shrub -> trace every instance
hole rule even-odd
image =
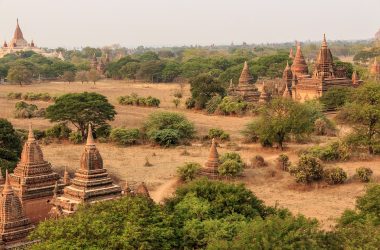
[[[235,177],[239,175],[243,172],[244,166],[243,164],[235,160],[231,159],[228,159],[224,161],[218,168],[219,175],[229,177]]]
[[[47,93],[37,93],[27,92],[29,93],[25,93],[22,97],[22,99],[30,101],[34,101],[38,100],[43,101],[48,101],[52,100],[52,97]]]
[[[266,166],[266,164],[264,158],[260,155],[256,155],[255,157],[251,159],[252,168],[253,167],[262,167]]]
[[[201,168],[201,165],[198,163],[192,162],[188,162],[190,163],[185,163],[184,165],[177,168],[177,172],[179,176],[182,181],[190,181],[194,179],[195,179]]]
[[[291,167],[291,162],[289,161],[289,157],[285,154],[280,154],[277,159],[279,167],[284,171],[289,171],[290,165]]]
[[[139,97],[137,94],[133,93],[129,96],[119,96],[117,99],[118,103],[121,105],[129,105],[142,106],[155,107],[159,107],[160,103],[160,100],[156,98],[151,96],[146,97]]]
[[[333,167],[335,168],[329,168],[324,170],[323,173],[323,177],[326,182],[331,185],[341,184],[345,182],[347,179],[347,174],[343,169],[338,167]]]
[[[71,132],[69,136],[69,141],[75,144],[79,144],[83,142],[83,138],[80,132]]]
[[[110,137],[111,141],[112,141],[120,145],[133,145],[137,143],[140,137],[140,133],[139,129],[127,129],[119,128],[115,128],[111,130]]]
[[[218,106],[218,111],[225,115],[233,115],[233,114],[237,115],[241,115],[245,113],[247,109],[248,103],[238,98],[229,96],[225,96]]]
[[[326,119],[318,118],[314,123],[314,131],[316,135],[321,135],[319,136],[328,135],[333,135],[335,130],[335,128],[331,121]]]
[[[350,155],[349,149],[346,143],[341,142],[337,141],[339,142],[333,142],[325,146],[316,146],[312,147],[305,152],[305,153],[318,158],[323,161],[336,161],[341,160],[343,161],[349,159]]]
[[[174,98],[172,101],[176,108],[178,108],[178,107],[180,104],[181,100],[178,98]]]
[[[18,92],[11,92],[7,94],[7,99],[10,100],[15,99],[20,100],[22,97],[22,93]]]
[[[147,135],[150,140],[158,143],[163,146],[174,145],[187,140],[192,139],[195,133],[195,129],[193,124],[187,120],[185,116],[181,114],[168,112],[155,112],[150,115],[145,123],[143,127],[144,131]]]
[[[155,141],[155,142],[161,146],[167,147],[179,144],[180,138],[178,131],[173,129],[161,129],[163,130],[154,131],[156,132],[150,134],[149,137]]]
[[[290,172],[295,178],[297,183],[301,183],[308,184],[314,181],[317,181],[323,178],[323,167],[320,161],[315,157],[307,155],[301,155],[298,165],[290,168]]]
[[[108,138],[110,135],[112,129],[110,125],[109,124],[105,124],[103,125],[99,126],[101,127],[96,128],[95,132],[96,138]]]
[[[46,136],[50,138],[63,139],[68,139],[72,130],[68,127],[66,123],[59,123],[50,128],[46,130]]]
[[[187,99],[185,103],[187,109],[191,109],[195,107],[195,105],[196,101],[192,98],[191,97]]]
[[[373,173],[372,169],[364,167],[361,167],[356,169],[356,173],[359,178],[361,182],[369,182]]]
[[[218,109],[219,104],[222,102],[222,98],[220,95],[216,95],[212,97],[206,104],[206,109],[207,113],[211,114],[216,112],[215,111]]]
[[[178,90],[176,90],[173,95],[175,98],[181,99],[183,96],[183,95],[182,91]]]
[[[21,101],[15,104],[15,118],[28,118],[36,117],[36,115],[40,115],[39,114],[35,112],[39,109],[38,108],[37,106],[33,104],[29,104],[25,102]]]
[[[211,138],[215,138],[225,141],[230,139],[230,135],[223,130],[218,128],[211,128],[208,133],[208,137]]]
[[[220,162],[223,163],[228,160],[233,160],[244,166],[244,164],[240,155],[240,154],[233,152],[228,152],[224,154],[220,157]]]

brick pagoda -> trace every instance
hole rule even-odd
[[[201,170],[201,175],[207,176],[209,178],[213,179],[217,179],[218,177],[218,168],[220,163],[219,160],[219,155],[217,149],[217,144],[215,140],[216,139],[212,139],[212,143],[210,148],[209,155],[208,159],[204,166]]]
[[[56,195],[51,202],[53,206],[50,214],[54,217],[53,213],[60,213],[63,215],[73,214],[77,209],[79,204],[84,203],[91,203],[108,200],[116,199],[121,197],[121,187],[113,183],[112,179],[108,175],[107,170],[103,168],[103,160],[94,142],[91,126],[89,126],[87,140],[80,162],[80,166],[75,173],[75,177],[71,179],[70,184],[63,189],[63,195]]]
[[[254,83],[254,80],[249,70],[249,68],[247,62],[245,62],[240,76],[239,78],[239,82],[237,86],[229,89],[229,95],[242,98],[244,101],[253,102],[257,102],[259,101],[260,93]]]

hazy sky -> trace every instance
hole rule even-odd
[[[372,38],[374,34],[380,27],[380,0],[134,0],[59,0],[0,0],[0,39],[11,40],[13,33],[17,16],[20,20],[20,25],[27,40],[34,39],[38,46],[57,47],[103,46],[117,43],[129,47],[135,47],[139,45],[150,46],[193,45],[228,44],[232,42],[239,44],[244,41],[248,43],[255,43],[278,42],[300,40],[320,40],[323,33],[327,33],[327,38],[332,40],[341,39],[347,40]]]

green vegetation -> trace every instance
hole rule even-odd
[[[153,142],[166,147],[179,144],[187,141],[193,138],[195,131],[194,125],[190,122],[187,119],[184,115],[178,113],[164,112],[155,112],[150,115],[147,120],[144,124],[143,129],[149,139]]]
[[[45,109],[38,109],[38,107],[37,106],[33,104],[29,104],[25,102],[21,101],[15,104],[15,118],[25,118],[29,119],[35,117],[44,117],[45,115]]]
[[[46,130],[46,135],[48,138],[61,139],[69,139],[69,137],[72,131],[67,125],[66,123],[59,123],[50,128]]]
[[[351,140],[351,144],[355,144],[359,147],[366,147],[371,155],[374,153],[374,147],[380,144],[380,94],[380,85],[377,83],[368,83],[356,89],[351,96],[350,101],[346,103],[338,115],[338,119],[345,124],[351,125],[354,131],[351,138],[355,140]]]
[[[343,169],[338,167],[336,167],[332,168],[324,169],[323,174],[323,178],[327,183],[331,185],[342,184],[347,180],[347,174]]]
[[[21,141],[17,133],[14,129],[11,123],[5,119],[0,118],[0,165],[2,174],[5,174],[5,170],[8,169],[12,172],[19,158],[20,153],[22,148]]]
[[[113,120],[116,114],[114,106],[109,103],[106,97],[100,94],[92,92],[93,93],[85,92],[83,93],[74,93],[62,95],[56,99],[55,103],[46,109],[46,118],[50,119],[51,122],[70,122],[80,131],[82,138],[85,138],[87,128],[90,122],[94,130],[98,127],[105,125],[107,121]]]
[[[301,155],[299,159],[298,165],[292,166],[290,168],[290,173],[294,176],[297,183],[309,184],[315,181],[320,181],[323,177],[323,167],[321,163],[317,158],[307,155]]]
[[[141,136],[139,129],[129,129],[119,128],[115,128],[111,130],[110,136],[110,140],[120,145],[124,145],[124,146],[137,144],[138,140],[142,137]]]
[[[187,162],[189,163],[185,163],[184,165],[177,168],[177,172],[181,180],[186,182],[194,180],[197,176],[200,171],[201,167],[202,166],[198,163],[192,162]]]
[[[218,167],[218,171],[220,176],[229,177],[236,177],[242,174],[245,165],[241,157],[238,153],[233,152],[229,152],[224,154],[220,157],[220,166]]]
[[[323,117],[319,106],[311,102],[303,104],[295,102],[291,100],[282,98],[273,100],[260,110],[260,114],[259,119],[255,120],[247,125],[245,131],[242,132],[249,138],[253,140],[258,139],[263,146],[271,146],[275,143],[277,143],[280,149],[283,150],[284,142],[290,139],[291,136],[297,139],[310,135],[313,131],[315,122],[318,118]]]
[[[289,171],[290,166],[291,168],[291,163],[288,156],[285,154],[280,154],[277,159],[278,164],[281,170],[285,171]]]
[[[190,82],[191,89],[190,89],[195,108],[199,109],[203,109],[206,107],[206,103],[214,96],[216,95],[223,96],[225,95],[225,90],[222,85],[217,79],[212,76],[208,74],[202,74],[198,76],[191,79]]]
[[[142,106],[155,107],[159,107],[160,101],[158,98],[155,98],[151,96],[146,97],[139,97],[137,94],[133,93],[131,95],[123,96],[119,96],[117,99],[118,103],[122,105],[129,105]]]
[[[330,89],[325,93],[323,95],[319,100],[324,105],[325,109],[330,110],[335,110],[344,106],[344,105],[347,101],[353,92],[352,89],[345,87],[334,87]]]
[[[208,133],[208,138],[210,139],[214,139],[212,138],[218,139],[224,141],[228,141],[230,139],[230,135],[223,130],[219,128],[211,128]]]
[[[361,182],[369,182],[373,173],[372,169],[364,167],[361,167],[356,169],[356,174]]]
[[[336,142],[332,142],[324,146],[314,146],[310,148],[303,152],[303,154],[305,154],[310,155],[319,159],[323,161],[344,161],[349,159],[351,154],[346,142],[336,141]]]

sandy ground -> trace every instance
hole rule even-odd
[[[220,155],[229,151],[238,150],[245,162],[249,164],[251,159],[256,155],[262,155],[268,163],[267,167],[246,169],[243,177],[235,182],[243,182],[261,199],[268,205],[276,205],[290,209],[293,213],[300,213],[320,220],[323,228],[328,229],[346,208],[354,208],[356,197],[362,195],[366,185],[350,179],[346,184],[337,186],[330,186],[323,184],[317,184],[310,187],[296,185],[293,178],[287,173],[276,168],[276,159],[281,152],[276,149],[264,149],[256,144],[242,144],[242,136],[240,132],[253,117],[242,117],[210,116],[203,113],[186,110],[183,105],[177,110],[172,102],[174,92],[180,89],[180,84],[133,84],[120,81],[98,82],[96,85],[75,83],[48,83],[31,85],[22,87],[5,85],[0,85],[0,117],[9,119],[16,128],[28,128],[29,120],[13,119],[14,104],[18,101],[8,100],[4,97],[10,92],[48,92],[54,95],[72,92],[95,91],[107,96],[109,100],[116,108],[118,114],[112,126],[140,127],[149,114],[158,110],[166,110],[184,113],[194,123],[200,135],[206,134],[209,128],[218,127],[223,129],[231,134],[233,143],[238,144],[238,148],[230,147],[226,144],[221,144],[219,148]],[[171,195],[179,184],[176,175],[176,168],[186,162],[197,162],[204,165],[208,155],[208,146],[195,143],[191,146],[165,149],[148,145],[142,145],[130,147],[120,147],[110,144],[97,143],[104,161],[104,165],[112,176],[122,184],[126,181],[132,184],[142,181],[146,182],[154,200],[158,202]],[[79,167],[79,161],[84,145],[60,144],[54,143],[49,145],[42,145],[45,158],[52,163],[55,170],[61,173],[66,165],[71,174]],[[161,108],[148,108],[118,105],[116,99],[119,95],[126,95],[134,92],[142,96],[153,95],[161,100]],[[374,158],[368,161],[336,163],[348,172],[349,176],[353,176],[357,167],[366,166],[371,167],[374,171],[375,182],[380,179],[380,158]],[[297,153],[300,149],[308,147],[313,144],[289,144],[285,151],[293,162],[298,161]],[[52,126],[47,119],[32,119],[33,126],[41,130]],[[46,107],[52,103],[40,102],[32,102],[41,107]],[[184,88],[184,101],[189,95],[189,85]],[[317,138],[321,142],[325,142],[327,138]],[[190,155],[182,155],[185,149]],[[153,166],[144,166],[147,161]]]

